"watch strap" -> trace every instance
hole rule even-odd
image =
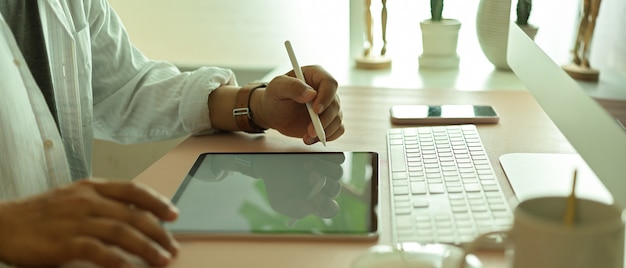
[[[263,88],[267,86],[264,82],[261,84],[249,84],[243,87],[237,92],[236,99],[235,107],[233,110],[233,116],[238,127],[241,130],[248,133],[263,133],[266,129],[260,127],[254,123],[253,118],[252,110],[250,108],[250,101],[253,93],[256,89]]]

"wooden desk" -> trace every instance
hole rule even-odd
[[[496,173],[512,205],[516,201],[497,159],[500,155],[513,152],[531,152],[570,153],[575,151],[527,91],[469,91],[371,88],[363,87],[342,87],[339,92],[342,103],[346,133],[338,141],[330,142],[326,148],[319,144],[307,146],[299,139],[285,137],[274,131],[261,135],[253,135],[242,133],[226,133],[203,137],[190,137],[139,175],[135,180],[151,186],[161,193],[171,197],[198,155],[205,151],[321,151],[370,150],[380,153],[380,182],[381,192],[380,239],[378,243],[385,244],[390,242],[389,198],[386,139],[386,129],[394,127],[389,120],[389,109],[391,105],[416,103],[435,104],[492,104],[501,115],[500,124],[479,126],[479,131]],[[182,251],[170,267],[295,267],[350,267],[351,262],[359,255],[365,253],[372,243],[356,243],[237,241],[197,241],[181,241]],[[477,253],[486,267],[505,267],[503,252],[496,251]]]

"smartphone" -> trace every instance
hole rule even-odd
[[[499,122],[499,116],[493,107],[488,105],[460,105],[457,104],[453,105],[393,105],[390,110],[391,120],[393,124],[494,124]]]

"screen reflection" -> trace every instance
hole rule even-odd
[[[376,216],[374,211],[377,201],[378,155],[371,152],[333,152],[295,153],[212,153],[202,154],[198,159],[173,198],[180,211],[179,219],[175,222],[165,224],[167,228],[175,232],[253,233],[369,233],[376,229]]]

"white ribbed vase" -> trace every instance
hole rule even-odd
[[[511,0],[480,0],[476,18],[476,30],[478,41],[483,52],[487,58],[497,69],[511,70],[507,63],[507,49],[509,25],[511,18]]]

